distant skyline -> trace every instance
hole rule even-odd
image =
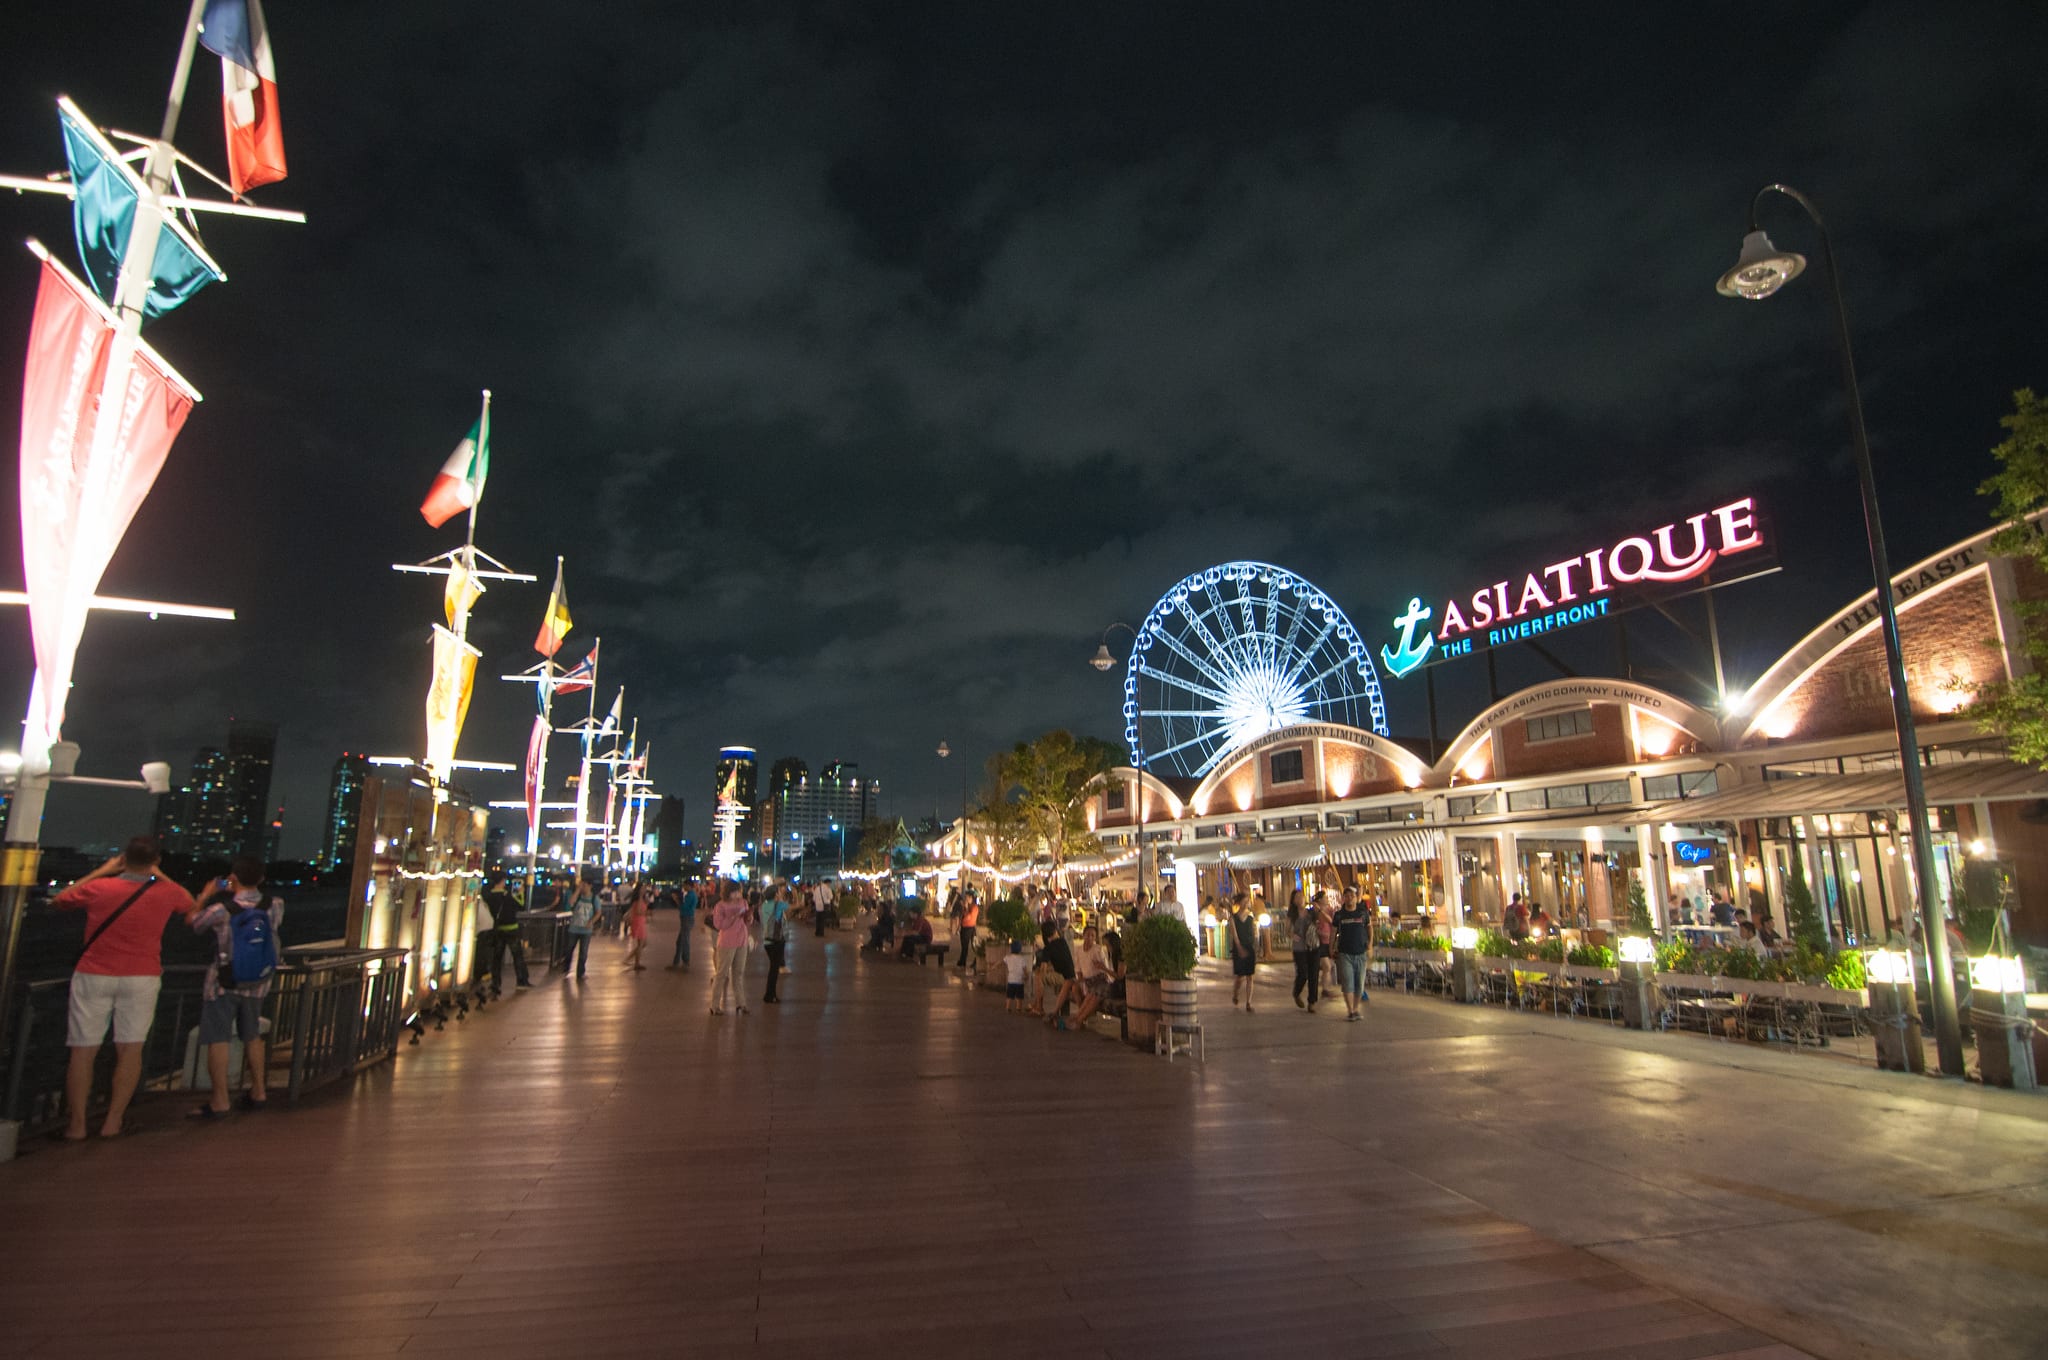
[[[591,7],[564,44],[558,10],[509,0],[450,0],[429,7],[279,7],[269,17],[291,174],[252,197],[309,213],[303,228],[228,219],[201,224],[229,278],[150,327],[149,340],[205,394],[105,579],[106,592],[234,606],[239,623],[96,616],[86,634],[66,727],[93,775],[169,759],[178,780],[233,715],[275,721],[287,849],[310,855],[340,752],[418,753],[437,580],[391,573],[462,541],[421,523],[418,501],[491,387],[493,461],[477,542],[540,583],[494,585],[475,610],[480,675],[461,754],[518,763],[532,692],[495,678],[525,668],[559,553],[574,621],[564,659],[604,636],[599,705],[623,682],[661,789],[687,797],[690,836],[709,838],[708,775],[724,742],[856,758],[891,812],[953,806],[963,766],[1054,726],[1116,739],[1121,677],[1087,667],[1103,632],[1210,562],[1278,562],[1324,589],[1376,643],[1405,607],[1723,496],[1755,494],[1779,531],[1783,572],[1721,593],[1719,621],[1738,684],[1867,583],[1826,294],[1811,274],[1765,307],[1715,297],[1757,186],[1782,179],[1815,195],[1834,229],[1893,554],[1903,565],[1983,527],[1977,494],[2014,387],[2048,385],[2040,243],[2048,211],[2048,11],[2004,4],[1810,3],[1770,14],[1734,6],[1300,5],[1273,14],[1230,5]],[[109,127],[156,127],[183,11],[155,0],[31,7],[10,26],[0,104],[0,170],[41,175],[62,163],[53,100],[63,92]],[[110,840],[150,823],[145,796],[62,789],[50,801],[48,841]],[[15,246],[0,251],[0,374],[21,372],[36,271]],[[73,250],[61,199],[4,195],[0,228]],[[1484,660],[1437,667],[1442,727],[1454,731],[1486,698]],[[1698,668],[1689,644],[1645,612],[1629,625],[1637,665]],[[0,721],[24,707],[32,663],[19,610],[0,665]],[[223,160],[218,111],[195,93],[178,144],[215,170]],[[1557,637],[1568,664],[1609,671],[1617,648],[1603,628]],[[1421,675],[1387,685],[1394,732],[1427,731]],[[1765,220],[1781,247],[1814,253],[1812,230],[1779,206]],[[1507,689],[1541,678],[1544,663],[1519,646],[1498,658]],[[483,799],[516,797],[515,775],[471,781]]]

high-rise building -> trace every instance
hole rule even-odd
[[[228,761],[221,748],[209,746],[196,751],[185,785],[160,797],[156,824],[166,852],[190,855],[201,860],[222,860],[238,853],[239,839],[230,840],[231,826],[237,836]]]
[[[651,820],[656,846],[654,871],[657,876],[673,876],[681,871],[685,853],[684,822],[685,800],[681,795],[663,795]]]
[[[231,718],[226,755],[230,788],[230,809],[226,843],[231,854],[263,855],[268,826],[269,797],[278,729],[275,723]]]
[[[372,768],[364,756],[345,752],[336,762],[332,772],[326,818],[323,828],[320,867],[326,871],[350,868],[354,865],[362,785],[371,776]]]
[[[787,790],[801,783],[808,778],[809,770],[807,763],[798,757],[786,756],[776,760],[771,768],[768,786],[768,801],[772,801]]]
[[[278,862],[281,858],[281,845],[284,828],[285,808],[281,802],[265,829],[261,859],[266,865]]]
[[[878,781],[858,779],[856,765],[850,762],[831,762],[819,776],[802,775],[770,796],[762,806],[760,830],[763,845],[773,845],[776,858],[796,858],[801,850],[822,839],[837,843],[840,827],[850,837],[873,815],[878,799]],[[777,770],[786,764],[803,762],[777,761]]]
[[[737,834],[741,842],[753,840],[758,825],[757,796],[758,755],[754,747],[730,746],[721,749],[718,761],[716,782],[713,792],[714,800],[724,792],[729,778],[733,779],[736,796],[741,805],[749,809],[740,822]]]

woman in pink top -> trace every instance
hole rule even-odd
[[[725,1014],[728,1004],[740,1014],[747,1014],[741,989],[742,959],[749,943],[749,909],[739,884],[735,881],[726,884],[721,898],[712,911],[712,927],[716,932],[711,1006],[710,1013],[716,1017]]]
[[[648,891],[644,883],[635,886],[628,909],[626,927],[631,943],[624,967],[633,971],[645,971],[645,966],[641,961],[647,937]]]

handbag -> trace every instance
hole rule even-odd
[[[151,874],[138,889],[95,928],[86,939],[73,970],[85,961],[92,947],[105,932],[158,881],[156,875]]]

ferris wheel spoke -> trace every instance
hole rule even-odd
[[[1148,763],[1165,758],[1196,744],[1217,738],[1220,734],[1220,729],[1199,731],[1193,736],[1160,751],[1145,753]]]
[[[1279,657],[1286,652],[1286,644],[1281,637],[1282,610],[1281,593],[1278,573],[1268,579],[1265,599],[1267,620],[1263,635],[1268,660],[1277,663]]]
[[[1209,699],[1219,704],[1229,702],[1223,692],[1200,685],[1185,677],[1162,671],[1149,666],[1140,665],[1140,673],[1149,676],[1163,684],[1170,684],[1200,697]]]
[[[1290,654],[1294,652],[1295,644],[1307,614],[1306,607],[1298,603],[1296,607],[1290,611],[1287,633],[1281,644],[1281,651]],[[1307,649],[1312,655],[1317,649],[1312,647]]]
[[[1301,682],[1301,690],[1305,694],[1331,675],[1339,673],[1346,667],[1354,664],[1352,659],[1348,654],[1344,654],[1334,663],[1310,679]]]
[[[1206,660],[1198,656],[1179,639],[1167,633],[1156,633],[1157,638],[1220,688],[1227,690],[1231,682],[1230,676],[1217,670]],[[1144,665],[1140,662],[1140,669],[1144,670]]]

